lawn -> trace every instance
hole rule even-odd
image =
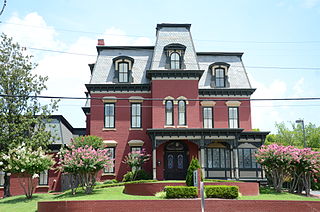
[[[39,201],[52,201],[75,200],[137,200],[135,199],[156,200],[161,198],[153,196],[139,196],[129,195],[122,193],[124,186],[115,187],[101,188],[95,189],[93,193],[89,195],[85,195],[80,189],[76,196],[71,195],[69,191],[62,194],[57,195],[48,193],[40,194],[34,194],[34,198],[30,200],[26,200],[24,196],[17,196],[4,199],[0,200],[0,211],[11,212],[29,212],[36,211],[37,203]],[[320,199],[304,197],[299,195],[291,194],[285,192],[279,194],[267,188],[261,188],[261,194],[258,196],[244,196],[237,198],[240,200],[288,200],[311,201],[320,201]]]
[[[278,193],[268,188],[260,188],[260,195],[258,196],[242,196],[237,199],[242,200],[278,200],[303,201],[320,201],[320,199],[316,198],[309,197],[293,194],[286,192]]]

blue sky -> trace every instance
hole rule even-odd
[[[102,1],[94,0],[90,1],[68,0],[43,1],[39,0],[25,1],[9,1],[1,18],[0,31],[7,33],[24,46],[35,48],[58,50],[86,54],[94,56],[62,54],[29,49],[30,53],[34,55],[34,61],[39,64],[35,72],[49,76],[48,89],[44,94],[59,96],[84,96],[85,89],[84,84],[89,81],[89,70],[87,64],[95,62],[96,56],[95,46],[97,38],[104,38],[107,45],[154,45],[155,29],[157,23],[192,23],[191,31],[197,51],[237,51],[244,52],[243,60],[253,87],[258,89],[252,98],[316,97],[320,97],[319,81],[320,73],[320,0],[280,0],[258,1],[253,0],[215,1],[183,1],[151,0],[119,1]],[[320,125],[320,101],[308,102],[260,102],[252,103],[252,115],[253,127],[273,131],[275,122],[290,122],[302,117],[306,123],[310,122]],[[83,101],[63,100],[60,104],[59,114],[64,115],[74,127],[85,127],[84,116],[81,109]],[[268,68],[262,67],[299,67],[303,68],[314,67],[319,69],[290,69]]]

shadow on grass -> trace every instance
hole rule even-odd
[[[97,189],[92,192],[93,193],[87,194],[83,191],[85,190],[81,190],[77,191],[75,195],[72,194],[71,191],[66,191],[65,193],[54,196],[53,199],[62,199],[69,198],[80,197],[94,195],[99,193],[102,191],[99,189]]]
[[[9,204],[24,203],[28,203],[35,200],[39,200],[42,199],[38,196],[36,195],[32,195],[34,196],[30,199],[28,199],[24,196],[14,197],[10,197],[7,199],[8,198],[2,199],[1,204]]]

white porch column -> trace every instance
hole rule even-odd
[[[236,180],[240,179],[239,178],[239,172],[238,157],[238,148],[233,148],[233,152],[234,158],[233,156],[234,162],[234,166],[235,174],[234,172]]]
[[[200,152],[200,159],[201,157],[200,161],[201,169],[203,178],[206,178],[205,171],[205,151],[204,147],[201,147]]]
[[[234,157],[233,152],[233,148],[231,145],[230,148],[231,146],[230,151],[230,159],[231,157],[230,164],[231,162],[230,167],[231,180],[232,179],[236,178],[235,177],[234,172],[234,158],[233,160]]]
[[[154,146],[152,157],[152,159],[153,163],[152,161],[153,167],[153,180],[157,180],[156,173],[156,164],[157,166],[156,161],[156,149]]]

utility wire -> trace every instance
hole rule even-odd
[[[51,96],[31,95],[26,96],[24,95],[16,95],[0,94],[0,97],[13,98],[34,98],[55,99],[59,99],[80,100],[105,100],[103,99],[112,100],[134,100],[155,101],[163,101],[168,99],[160,98],[142,98],[144,99],[136,98],[123,98],[115,97],[117,98],[107,97],[108,98],[102,97],[71,97],[55,96]],[[214,98],[208,99],[184,99],[187,101],[319,101],[320,97],[308,97],[288,98],[269,98],[253,99],[249,99],[245,97],[243,98],[234,99],[236,98],[229,99],[231,98],[226,99],[218,98],[219,99]]]
[[[246,64],[245,68],[265,69],[272,69],[291,70],[320,70],[320,67],[292,67],[274,66],[247,66]],[[56,50],[47,49],[30,47],[26,47],[26,48],[39,51],[43,51],[57,53],[74,55],[83,56],[97,57],[98,55],[71,52]],[[117,45],[117,48],[124,49],[130,49],[137,50],[141,50],[141,49],[133,47],[118,47]],[[155,62],[161,62],[161,61],[141,59],[135,59],[135,61],[142,61],[146,62],[150,61]],[[194,65],[198,65],[197,63],[185,62],[183,63],[185,64]],[[244,67],[241,65],[231,65],[234,67]],[[112,48],[112,46],[109,47]]]
[[[219,42],[224,43],[243,43],[264,44],[273,44],[271,43],[278,44],[299,44],[316,43],[320,43],[320,40],[315,40],[295,41],[262,41],[242,40],[221,40],[201,39],[193,39],[196,41],[210,42],[214,42],[219,43]],[[76,33],[83,33],[87,34],[104,35],[117,36],[132,37],[145,37],[152,38],[149,36],[140,35],[136,35],[130,34],[131,35],[115,34],[99,32],[87,31],[77,30],[58,28],[54,28],[55,30],[60,31]],[[2,22],[0,23],[11,25],[21,26],[34,28],[38,28],[50,30],[54,27],[48,27],[31,25],[15,23],[7,22]]]

